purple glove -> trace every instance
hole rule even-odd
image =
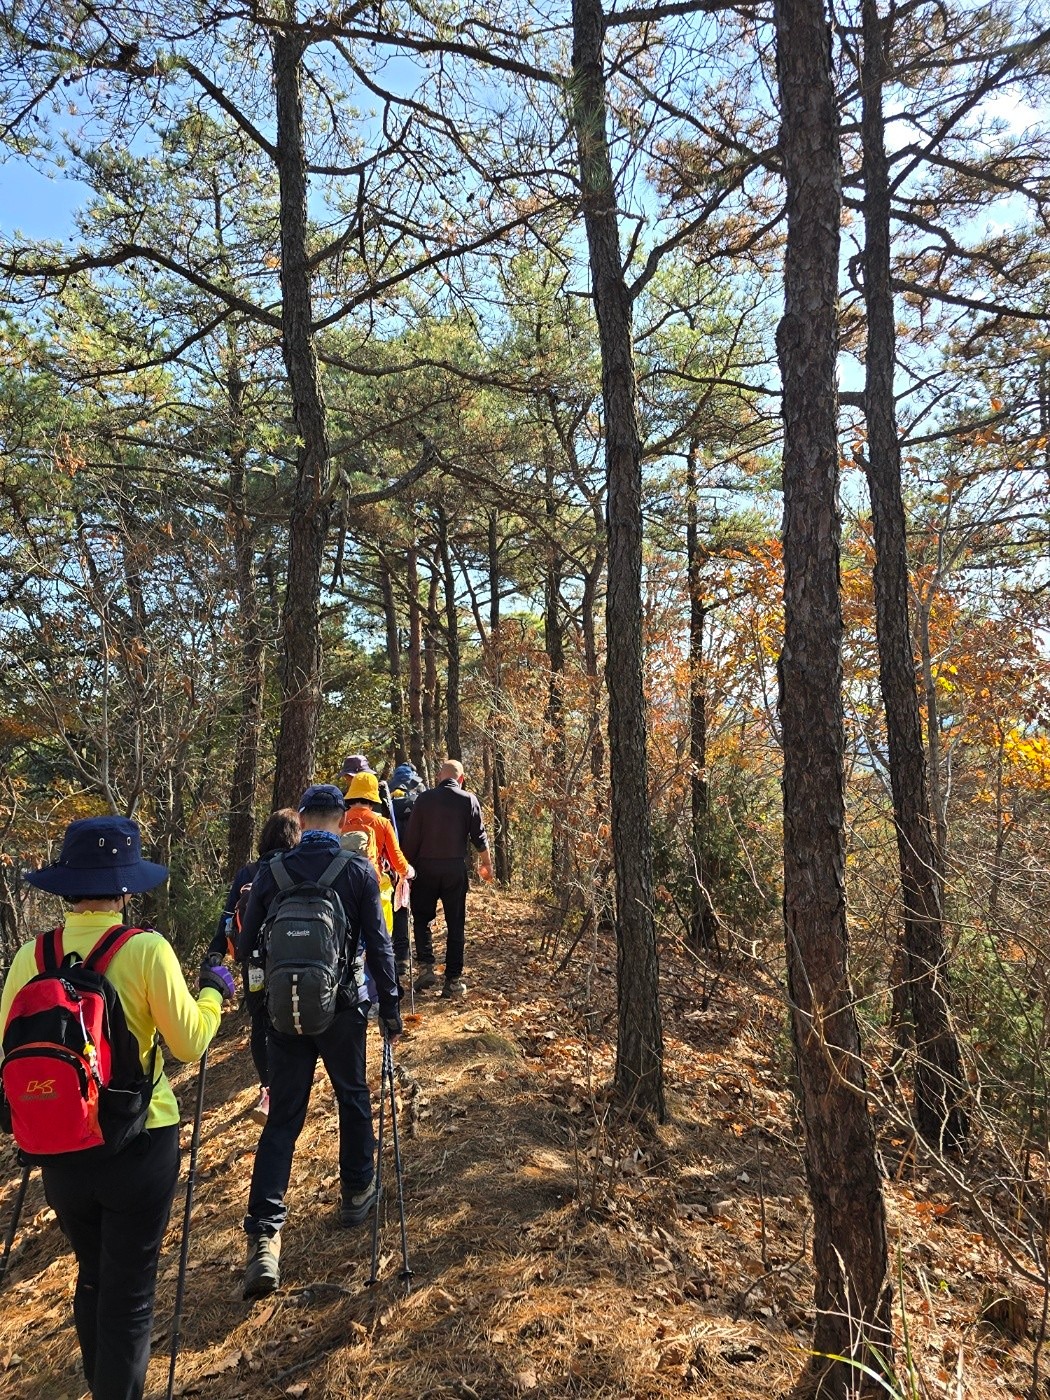
[[[235,983],[232,975],[219,958],[209,955],[204,958],[200,966],[199,981],[200,991],[209,988],[217,990],[224,1001],[233,999],[236,993]]]

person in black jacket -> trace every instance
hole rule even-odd
[[[363,1223],[375,1202],[374,1135],[370,1095],[366,1077],[365,1050],[369,1001],[352,977],[346,983],[346,1002],[327,1029],[314,1036],[269,1032],[270,1110],[257,1147],[244,1226],[248,1239],[248,1257],[243,1289],[245,1298],[266,1295],[279,1287],[280,1234],[287,1216],[284,1202],[297,1140],[305,1121],[317,1058],[321,1057],[335,1093],[339,1114],[340,1223],[347,1226]],[[392,950],[382,914],[377,876],[368,859],[355,853],[332,885],[345,911],[349,947],[356,950],[363,944],[378,994],[380,1030],[391,1041],[402,1032]],[[298,812],[303,831],[301,844],[281,858],[288,876],[297,883],[317,880],[340,852],[339,828],[345,809],[344,798],[336,786],[323,783],[306,789]],[[242,961],[251,956],[278,886],[270,863],[263,863],[251,887],[236,953]]]
[[[426,790],[424,781],[409,761],[395,767],[390,779],[391,793],[391,802],[399,845],[403,846],[415,802],[420,794]],[[409,949],[409,907],[398,908],[395,901],[393,916],[392,939],[399,978],[407,978],[410,970]]]
[[[466,985],[462,977],[465,941],[465,922],[468,881],[467,858],[471,843],[480,853],[479,872],[483,880],[493,879],[487,838],[478,797],[464,788],[464,769],[457,760],[446,760],[438,771],[436,786],[416,797],[402,849],[417,873],[410,892],[416,955],[421,971],[414,988],[421,992],[438,984],[431,926],[440,899],[444,912],[447,931],[445,973],[442,996],[449,998],[466,996]]]
[[[258,843],[259,858],[239,870],[233,879],[228,897],[207,954],[220,960],[233,955],[239,931],[238,909],[242,892],[251,885],[262,863],[277,852],[293,849],[301,838],[301,829],[298,814],[294,808],[282,808],[273,812],[263,826]],[[260,1100],[250,1114],[257,1123],[265,1124],[269,1107],[269,1075],[267,1049],[268,1028],[261,958],[242,962],[244,999],[250,1018],[250,1051],[260,1082]]]

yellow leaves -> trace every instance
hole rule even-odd
[[[1050,791],[1050,737],[1044,734],[1027,734],[1016,728],[1009,731],[1004,739],[1003,746],[1004,757],[1014,771],[1015,779],[1019,785],[1030,791]]]

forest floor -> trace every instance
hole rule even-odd
[[[544,916],[533,901],[483,889],[472,894],[468,917],[467,1001],[419,997],[406,1035],[395,1048],[412,1289],[404,1291],[395,1194],[386,1199],[379,1286],[368,1290],[371,1229],[339,1229],[334,1101],[322,1070],[294,1163],[279,1294],[249,1304],[240,1297],[245,1242],[240,1227],[258,1130],[247,1115],[256,1098],[244,1013],[228,1014],[210,1056],[176,1394],[220,1400],[259,1396],[560,1400],[564,1397],[777,1397],[801,1393],[812,1314],[811,1234],[782,1006],[774,981],[751,963],[717,979],[670,947],[663,955],[668,1122],[649,1134],[614,1126],[607,1099],[615,1042],[614,946],[607,936],[576,950],[565,973],[551,977],[569,944],[543,952]],[[980,1318],[986,1288],[1002,1281],[1000,1258],[981,1225],[933,1169],[906,1157],[886,1168],[898,1325],[903,1304],[916,1396],[1027,1396],[1033,1393],[1033,1339],[1011,1342]],[[71,1317],[72,1263],[35,1173],[0,1307],[0,1393],[8,1400],[77,1400],[85,1393]],[[180,1187],[162,1258],[148,1396],[164,1395],[183,1203]],[[0,1224],[6,1227],[19,1177],[12,1150],[0,1146]],[[198,1071],[178,1066],[172,1074],[187,1118],[192,1114]],[[379,1095],[380,1037],[371,1031],[370,1074]]]

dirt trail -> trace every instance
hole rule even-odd
[[[529,900],[481,890],[472,896],[468,927],[466,1002],[417,997],[418,1017],[395,1050],[413,1289],[404,1293],[394,1192],[388,1193],[378,1288],[368,1290],[371,1228],[339,1229],[334,1103],[322,1069],[294,1164],[279,1295],[251,1304],[240,1298],[245,1239],[240,1229],[257,1130],[247,1115],[256,1097],[243,1015],[227,1016],[210,1058],[176,1393],[225,1400],[253,1396],[434,1398],[559,1400],[563,1397],[775,1396],[788,1394],[803,1368],[811,1299],[806,1202],[792,1104],[784,1085],[785,1044],[778,998],[746,981],[725,980],[708,1010],[701,1010],[698,969],[665,953],[670,1121],[650,1137],[612,1128],[604,1088],[612,1068],[614,950],[605,942],[577,951],[567,973],[552,983],[536,906]],[[1026,1386],[1025,1351],[975,1328],[981,1285],[994,1260],[967,1222],[938,1208],[935,1186],[927,1181],[891,1188],[901,1234],[914,1351],[931,1376],[954,1376],[962,1343],[968,1396],[1020,1394]],[[77,1400],[85,1393],[71,1321],[72,1261],[34,1177],[0,1311],[0,1394],[7,1400]],[[162,1260],[148,1396],[164,1395],[182,1210],[180,1187]],[[6,1225],[18,1177],[12,1151],[0,1147],[0,1224]],[[173,1078],[185,1111],[192,1111],[197,1070],[178,1067]],[[370,1043],[370,1076],[378,1093],[379,1037]]]

